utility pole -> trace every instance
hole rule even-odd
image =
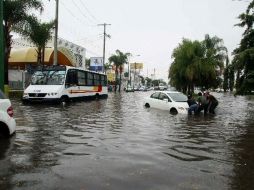
[[[110,24],[105,23],[101,24],[98,24],[98,26],[104,26],[104,31],[103,36],[104,34],[103,45],[103,66],[104,72],[106,72],[105,69],[105,49],[106,39],[106,35],[108,37],[110,36],[106,34],[106,26],[108,25],[112,25]]]
[[[54,60],[53,65],[58,65],[58,61],[57,57],[58,53],[57,43],[58,35],[58,14],[59,0],[56,0],[56,4],[55,17],[55,29],[54,44]]]
[[[0,88],[3,92],[4,90],[4,44],[3,27],[3,0],[0,0]]]

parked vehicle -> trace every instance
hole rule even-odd
[[[89,98],[98,98],[103,96],[106,97],[108,96],[107,80],[107,76],[104,74],[73,67],[65,66],[50,66],[39,69],[34,73],[32,77],[31,84],[24,90],[23,97],[23,102],[41,102],[45,101],[62,102],[67,102],[72,99]]]
[[[4,94],[0,89],[0,133],[5,136],[9,136],[13,134],[15,132],[16,128],[16,122],[14,118],[13,117],[14,113],[13,108],[11,104],[11,102]]]
[[[145,86],[140,86],[139,91],[147,91],[149,89]]]
[[[134,92],[134,88],[132,86],[128,85],[125,90],[127,92]]]
[[[168,87],[166,87],[168,86],[162,83],[160,83],[159,86],[159,90],[167,90]]]
[[[150,95],[149,97],[145,98],[144,103],[143,105],[148,108],[156,108],[158,109],[170,111],[171,114],[183,113],[186,114],[188,113],[188,109],[189,107],[187,103],[187,96],[180,92],[174,91],[157,91]]]

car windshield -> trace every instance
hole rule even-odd
[[[34,85],[60,85],[64,84],[64,82],[66,71],[64,70],[56,71],[58,70],[46,70],[44,71],[36,71],[33,75],[31,80],[31,84]]]
[[[181,93],[167,93],[171,98],[173,101],[178,102],[186,102],[187,100],[187,96]]]
[[[7,99],[4,93],[0,90],[0,99]]]

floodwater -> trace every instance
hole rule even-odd
[[[200,116],[176,115],[171,115],[167,112],[153,109],[145,109],[142,105],[143,98],[153,92],[145,92],[123,93],[110,93],[108,99],[71,103],[67,105],[24,105],[17,99],[12,100],[17,124],[17,130],[15,135],[9,139],[0,139],[0,189],[22,189],[26,190],[35,189],[39,190],[52,189],[70,190],[68,189],[92,190],[161,190],[178,189],[182,190],[197,189],[254,189],[254,99],[250,97],[235,97],[229,94],[213,93],[218,99],[220,103],[215,115]]]

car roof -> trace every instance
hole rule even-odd
[[[163,90],[165,91],[157,91],[155,92],[168,93],[182,93],[178,91],[177,91]]]

